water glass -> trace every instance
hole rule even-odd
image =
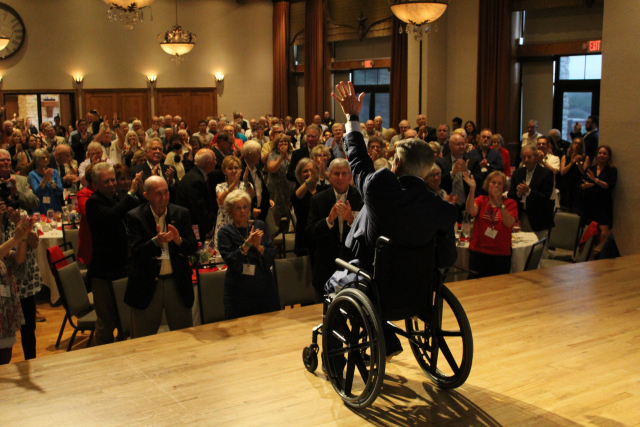
[[[470,235],[470,225],[469,214],[465,211],[463,215],[462,230],[462,236],[466,239],[468,239]]]

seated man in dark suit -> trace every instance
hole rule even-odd
[[[195,165],[179,182],[177,186],[176,204],[186,208],[190,212],[192,223],[192,227],[197,239],[203,241],[213,232],[217,216],[217,201],[211,198],[210,187],[212,184],[209,179],[209,174],[215,171],[216,163],[216,157],[210,149],[204,148],[197,152],[194,159]]]
[[[88,267],[88,274],[91,278],[95,309],[97,317],[95,339],[97,345],[112,343],[114,339],[113,333],[116,327],[116,310],[113,306],[108,280],[115,280],[126,276],[126,268],[128,260],[128,247],[124,219],[128,211],[138,206],[139,200],[136,195],[137,190],[142,184],[142,176],[139,172],[132,182],[130,192],[118,202],[116,176],[113,166],[105,162],[99,162],[92,167],[92,183],[97,189],[86,202],[85,209],[92,240],[92,254],[90,263]]]
[[[142,172],[142,179],[144,183],[150,176],[159,176],[165,179],[169,187],[171,193],[172,199],[175,197],[175,182],[174,178],[176,172],[174,168],[163,163],[163,149],[161,140],[158,138],[152,138],[144,147],[147,159],[147,161],[131,168],[131,173],[135,175],[140,172]]]
[[[396,145],[396,152],[391,171],[385,168],[375,171],[373,162],[368,154],[360,128],[358,114],[361,110],[364,93],[356,96],[352,83],[341,82],[337,88],[338,95],[331,94],[341,105],[348,120],[346,142],[347,155],[354,174],[354,181],[359,192],[363,195],[364,205],[347,238],[346,246],[353,251],[360,267],[372,273],[376,242],[379,236],[389,237],[397,246],[414,247],[422,246],[436,239],[437,254],[436,265],[443,268],[451,266],[457,258],[454,231],[456,212],[455,207],[427,189],[424,179],[433,166],[434,153],[429,144],[421,140],[413,139],[399,141]],[[403,351],[399,341],[394,333],[383,327],[387,356],[393,356]],[[326,292],[333,292],[336,282],[343,286],[354,280],[354,276],[346,272],[336,272],[325,288]]]
[[[246,142],[242,148],[242,157],[243,179],[247,189],[249,185],[254,189],[254,194],[251,200],[251,217],[266,222],[266,218],[271,207],[270,194],[266,184],[266,180],[262,173],[261,152],[262,148],[258,142],[252,140]]]
[[[481,188],[486,174],[482,173],[478,158],[473,158],[466,153],[467,144],[462,136],[458,134],[454,134],[449,139],[450,153],[439,158],[436,161],[442,172],[440,187],[450,195],[457,196],[456,203],[458,210],[457,221],[462,222],[464,212],[469,188],[462,178],[463,173],[469,171],[473,176],[477,184],[477,188]]]
[[[554,226],[553,212],[554,208],[554,202],[551,198],[554,188],[554,175],[552,171],[538,164],[538,151],[536,146],[526,145],[521,150],[520,154],[524,166],[516,170],[512,175],[508,197],[518,202],[518,217],[523,231],[536,233],[539,239],[546,237],[547,231]]]
[[[197,251],[197,242],[191,224],[189,211],[183,207],[169,203],[169,192],[166,180],[154,175],[144,182],[144,195],[149,202],[129,212],[126,217],[128,242],[131,250],[131,260],[128,283],[125,295],[125,303],[132,307],[131,314],[132,323],[131,327],[132,339],[155,334],[159,328],[164,310],[170,331],[186,328],[193,326],[191,310],[194,302],[194,292],[191,278],[192,273],[188,258]]]
[[[313,269],[313,285],[316,291],[316,302],[322,302],[325,284],[335,271],[335,259],[340,258],[348,260],[355,258],[354,254],[345,246],[347,236],[355,219],[355,213],[361,211],[363,204],[362,198],[356,189],[349,185],[352,178],[350,166],[346,159],[334,159],[329,166],[329,180],[332,188],[315,194],[311,199],[310,209],[306,229],[306,233],[308,240],[316,245]]]

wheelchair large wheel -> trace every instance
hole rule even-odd
[[[407,332],[414,335],[410,340],[411,348],[418,363],[428,377],[440,388],[449,389],[457,388],[465,382],[469,375],[471,369],[473,356],[473,342],[471,330],[467,317],[459,301],[445,285],[441,285],[442,303],[434,305],[434,327],[420,318],[412,318],[405,321]]]
[[[330,382],[345,404],[356,409],[366,407],[375,401],[382,385],[385,369],[385,348],[381,322],[367,296],[357,289],[345,289],[339,293],[329,306],[324,318],[323,331],[323,359]]]

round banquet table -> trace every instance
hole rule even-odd
[[[535,233],[520,232],[513,234],[512,247],[511,273],[521,272],[524,271],[526,261],[533,245],[538,239]],[[457,245],[458,258],[455,265],[468,269],[469,267],[469,242],[458,242]],[[468,275],[467,272],[451,268],[444,282],[450,282],[466,280]]]
[[[43,232],[39,237],[39,243],[36,254],[36,259],[44,285],[48,287],[50,291],[50,301],[53,305],[59,300],[60,296],[56,283],[49,266],[47,258],[47,251],[50,247],[59,245],[63,243],[63,235],[61,229],[54,229],[54,230]],[[41,232],[41,227],[39,224],[38,228]]]

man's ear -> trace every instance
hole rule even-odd
[[[397,174],[400,169],[401,169],[402,165],[402,160],[397,156],[395,156],[393,160],[392,167],[392,171]]]

